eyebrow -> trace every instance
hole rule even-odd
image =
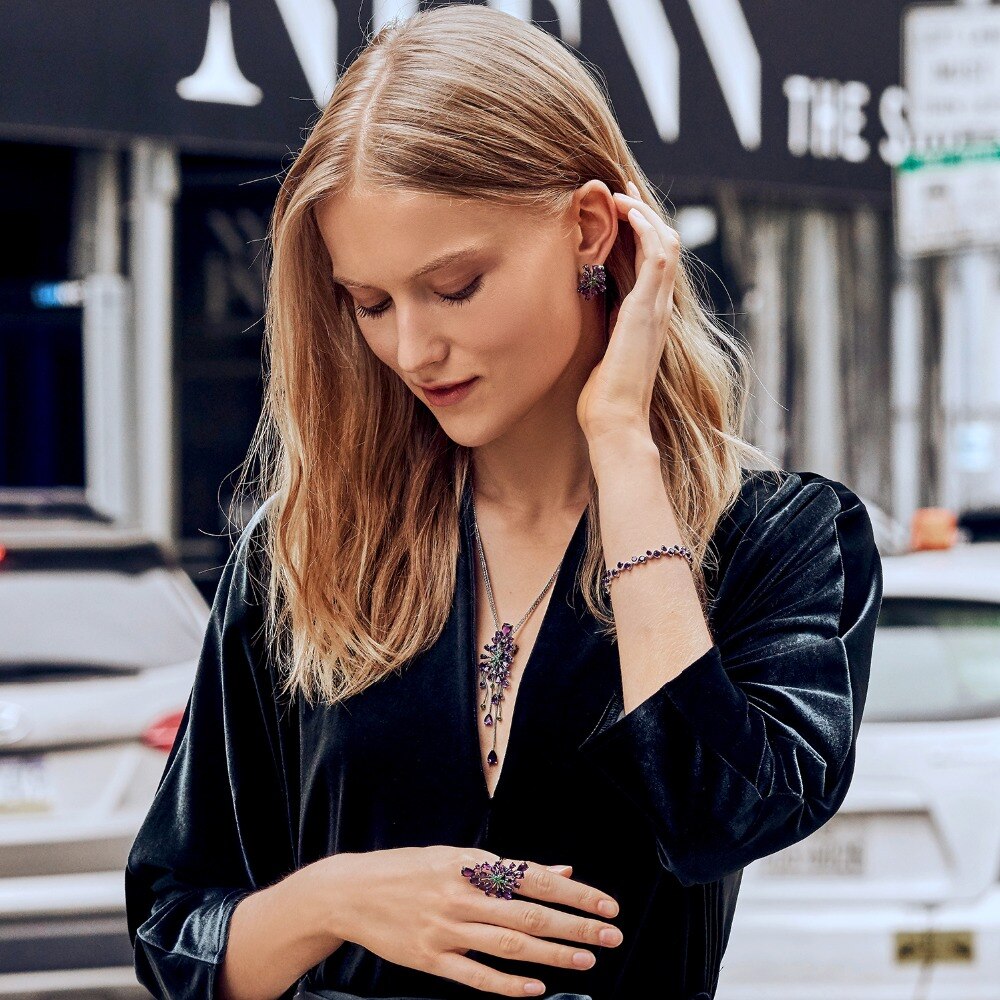
[[[487,248],[487,244],[476,244],[471,246],[449,251],[434,258],[423,265],[411,275],[411,280],[415,279],[463,259],[484,252]],[[363,282],[341,277],[333,273],[334,280],[343,285],[357,287],[372,287]]]

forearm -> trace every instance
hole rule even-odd
[[[624,709],[628,713],[712,647],[713,640],[700,605],[692,571],[685,558],[672,556],[650,561],[621,575],[610,584],[622,673]],[[637,431],[590,443],[590,457],[599,491],[600,523],[606,568],[660,546],[683,543],[661,471],[658,449],[648,434]]]
[[[337,909],[346,906],[346,879],[342,877],[341,856],[333,855],[295,871],[279,882],[256,892],[240,901],[232,915],[228,939],[217,984],[219,1000],[276,1000],[307,971],[340,947],[345,940],[337,935]]]

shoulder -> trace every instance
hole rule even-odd
[[[272,494],[261,503],[246,521],[234,543],[221,577],[215,603],[222,601],[229,607],[229,613],[245,613],[248,607],[259,607],[263,604],[269,570],[268,516],[272,513],[277,494]]]
[[[771,535],[783,532],[793,525],[797,525],[830,523],[853,511],[860,521],[870,522],[864,503],[856,493],[843,483],[812,471],[762,470],[744,468],[742,484],[738,494],[719,520],[713,538],[714,542],[731,546],[751,535],[758,537],[763,533]]]
[[[241,531],[236,544],[237,549],[243,547],[244,551],[251,546],[260,544],[264,539],[267,520],[274,512],[278,494],[274,493],[267,497],[254,511],[246,521]]]
[[[245,522],[236,539],[222,571],[210,611],[209,630],[215,637],[219,669],[229,677],[233,689],[250,677],[258,690],[277,702],[277,657],[266,627],[270,566],[267,516],[272,511],[276,495],[272,495],[260,504]]]
[[[880,587],[881,565],[870,516],[860,495],[841,482],[812,471],[745,470],[740,492],[719,521],[711,542],[718,559],[717,582],[742,590],[751,585],[771,587],[794,579],[796,583],[819,590],[839,582],[840,598],[848,605],[865,601]]]

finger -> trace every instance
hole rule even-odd
[[[635,199],[630,196],[619,193],[615,193],[613,196],[617,208],[623,218],[628,219],[628,213],[631,208],[635,206]],[[634,264],[634,269],[637,276],[640,272],[645,258],[640,238],[632,225],[636,252]]]
[[[633,182],[628,181],[631,198],[631,206],[639,208],[643,215],[655,228],[663,245],[668,248],[674,243],[679,241],[679,235],[675,229],[671,227],[651,205],[643,199],[639,190]]]
[[[488,966],[453,952],[448,952],[441,956],[433,969],[433,973],[485,992],[509,996],[541,996],[546,987],[540,980],[502,973]],[[526,989],[527,984],[536,984],[536,989]]]
[[[644,263],[638,272],[634,292],[640,301],[648,303],[651,312],[657,305],[658,297],[665,283],[672,289],[676,265],[676,257],[662,243],[655,227],[649,222],[638,208],[632,208],[627,215],[636,230],[644,252]]]
[[[544,867],[528,862],[528,867],[525,871],[516,891],[519,896],[566,904],[585,911],[603,916],[616,916],[619,904],[606,893],[584,883],[556,875]],[[614,908],[614,913],[604,914],[600,904],[605,901],[609,902]]]
[[[476,923],[520,932],[535,938],[551,938],[596,948],[618,947],[624,937],[619,929],[605,920],[580,916],[537,903],[517,899],[507,900],[484,896],[482,900],[460,910],[455,915],[458,920],[469,924]]]
[[[666,250],[674,255],[679,254],[680,240],[679,235],[675,229],[668,225],[654,208],[642,199],[638,190],[632,182],[628,182],[632,194],[624,194],[616,193],[614,197],[619,208],[627,217],[628,212],[634,208],[638,210],[644,219],[652,225],[659,239],[660,243]]]
[[[570,969],[587,969],[596,965],[597,957],[593,951],[575,944],[566,945],[547,940],[537,932],[531,933],[506,926],[493,924],[467,923],[462,928],[463,941],[469,943],[469,947],[479,952],[504,958]]]
[[[510,900],[487,896],[481,892],[477,898],[468,897],[453,914],[456,919],[511,928],[539,937],[550,937],[598,947],[615,947],[621,943],[621,932],[606,918],[583,916],[515,897]],[[574,901],[583,892],[593,892],[590,888],[544,871],[552,883],[563,883],[562,890],[550,889],[546,892],[550,901],[567,903],[571,906],[577,905]],[[597,898],[610,898],[601,892]],[[606,931],[611,937],[603,936]]]
[[[665,301],[657,302],[657,306],[669,312],[673,304],[673,291],[676,275],[676,269],[680,251],[680,240],[678,232],[668,225],[654,208],[643,200],[637,187],[629,180],[628,185],[632,195],[621,195],[623,205],[627,204],[639,211],[644,219],[651,224],[670,263],[660,270],[661,292],[665,293],[664,297]]]

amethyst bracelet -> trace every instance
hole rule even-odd
[[[620,576],[622,572],[632,569],[635,565],[644,563],[651,559],[658,559],[664,556],[672,556],[679,555],[684,557],[693,569],[693,555],[690,549],[681,545],[674,545],[668,546],[664,545],[654,550],[648,550],[643,554],[632,557],[629,561],[617,563],[615,567],[605,571],[602,578],[602,586],[606,595],[610,595],[610,585],[612,581]]]

